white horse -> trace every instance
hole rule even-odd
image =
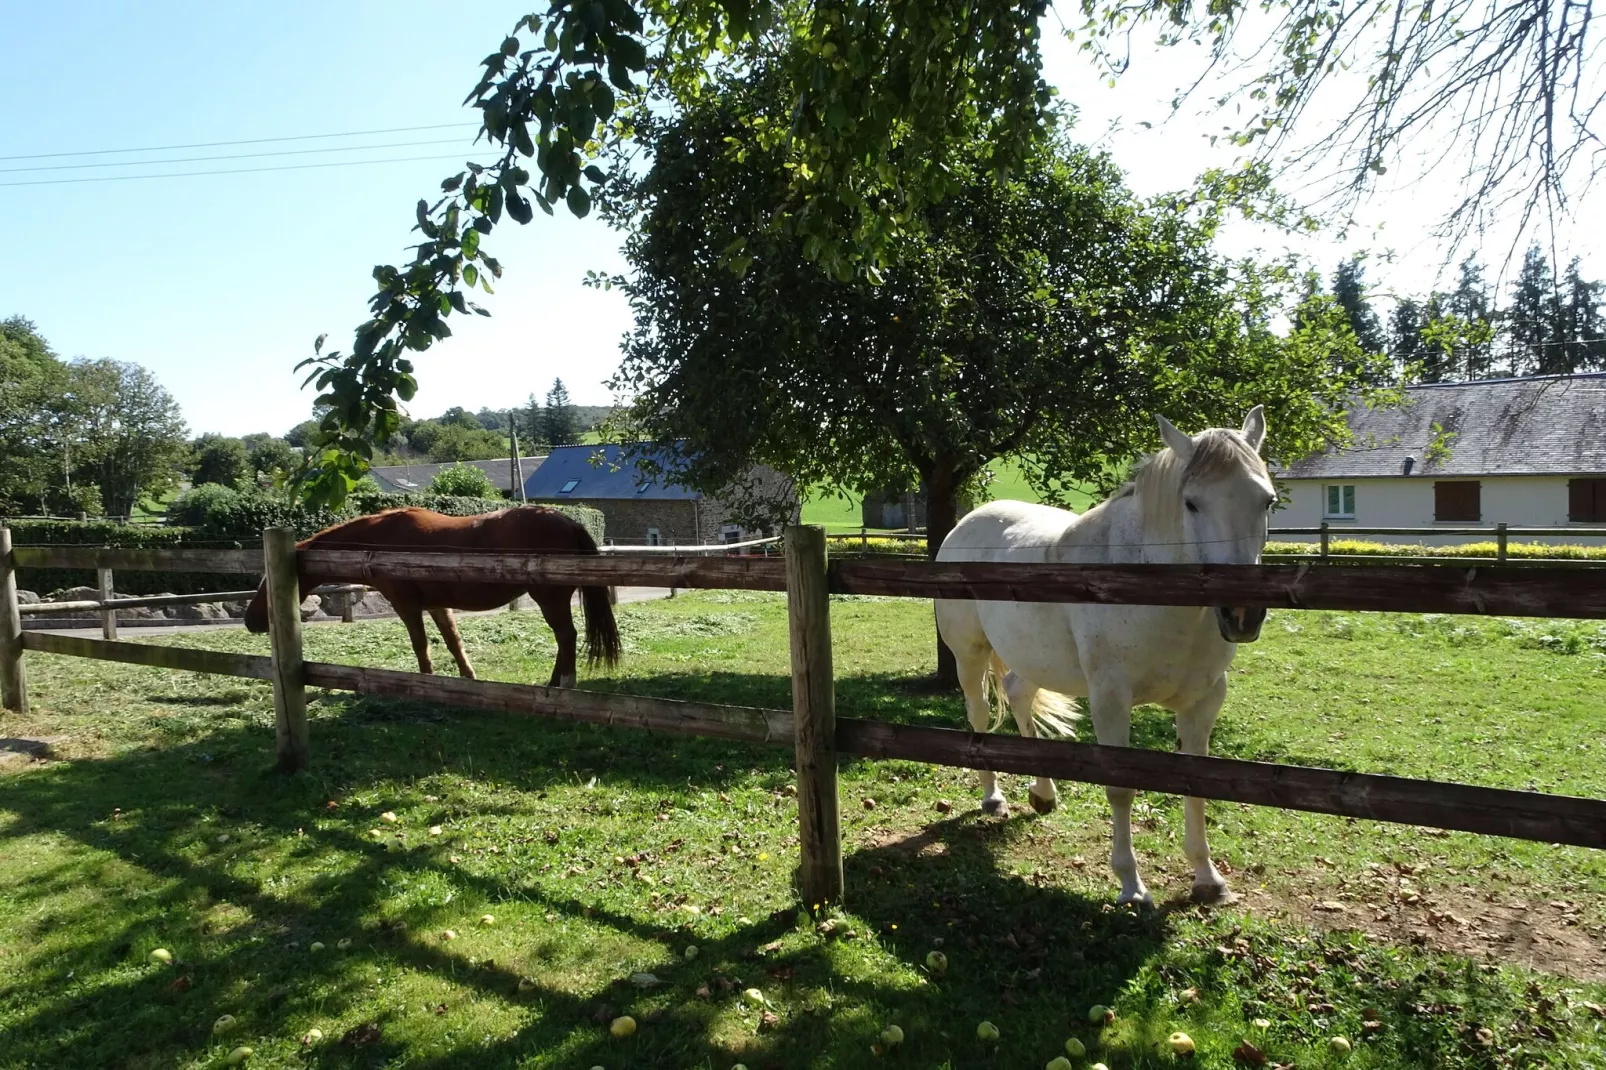
[[[1206,754],[1214,721],[1226,694],[1226,674],[1238,643],[1256,640],[1265,616],[1264,608],[1204,608],[954,600],[936,601],[938,631],[956,658],[970,723],[977,732],[998,727],[989,702],[989,679],[1027,738],[1036,735],[1036,726],[1064,733],[1076,711],[1068,696],[1085,696],[1099,744],[1129,746],[1132,706],[1151,702],[1174,710],[1180,746],[1187,753]],[[1164,449],[1143,462],[1130,485],[1084,514],[1016,501],[994,501],[965,516],[944,541],[937,560],[1051,563],[1259,563],[1276,494],[1260,452],[1266,430],[1263,408],[1256,405],[1239,430],[1212,428],[1190,438],[1159,417]],[[1132,849],[1130,820],[1133,789],[1107,788],[1114,826],[1112,865],[1122,884],[1119,902],[1151,903]],[[1211,861],[1205,833],[1204,800],[1185,800],[1185,852],[1194,869],[1193,897],[1204,902],[1226,897],[1228,886]],[[982,810],[995,814],[1008,813],[995,773],[981,772]],[[1040,776],[1029,791],[1033,808],[1046,814],[1057,804],[1054,781]]]

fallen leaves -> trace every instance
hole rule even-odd
[[[1264,1066],[1267,1062],[1267,1055],[1250,1042],[1244,1039],[1233,1051],[1233,1059],[1237,1062],[1252,1066]]]

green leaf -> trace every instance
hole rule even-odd
[[[462,273],[462,277],[465,283],[471,288],[476,285],[479,277],[478,269],[474,265],[470,264],[464,266]]]
[[[521,195],[510,192],[506,198],[506,208],[509,215],[520,224],[528,224],[533,218],[533,211],[528,201]]]
[[[465,257],[472,259],[476,254],[480,244],[481,234],[477,229],[471,228],[464,233],[462,240],[462,250]]]
[[[591,182],[598,185],[603,184],[606,180],[606,174],[597,166],[593,164],[586,167],[583,173]]]
[[[569,187],[566,197],[566,202],[571,212],[578,218],[584,218],[589,214],[591,207],[591,199],[588,193],[579,185]]]

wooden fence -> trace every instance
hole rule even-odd
[[[784,558],[465,554],[296,550],[289,531],[268,531],[260,560],[250,551],[202,550],[145,551],[10,547],[9,532],[0,527],[0,700],[8,710],[26,708],[23,653],[33,651],[269,680],[274,688],[279,764],[297,770],[310,760],[304,689],[310,686],[417,699],[494,711],[791,746],[796,754],[801,850],[798,890],[809,905],[841,901],[843,887],[836,771],[840,755],[911,760],[1338,815],[1606,849],[1606,801],[1368,774],[837,718],[831,658],[829,594],[858,594],[1051,602],[1399,611],[1606,619],[1606,571],[1472,567],[1434,561],[1402,566],[1280,565],[1259,566],[1029,565],[882,560],[827,561],[823,531],[802,526],[788,530]],[[315,580],[366,583],[381,575],[435,578],[447,571],[462,582],[612,584],[781,591],[787,593],[793,688],[792,711],[679,701],[308,662],[302,657],[297,567]],[[12,570],[23,567],[114,567],[267,573],[272,656],[244,655],[21,632]]]

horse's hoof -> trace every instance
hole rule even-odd
[[[981,805],[982,812],[990,816],[1003,817],[1008,816],[1009,808],[1007,802],[1003,797],[989,797],[983,799]]]
[[[1194,903],[1204,905],[1223,905],[1237,901],[1237,896],[1231,891],[1225,881],[1220,882],[1206,882],[1193,884],[1190,894],[1190,900]]]
[[[1117,906],[1123,906],[1130,905],[1136,908],[1152,908],[1154,904],[1150,894],[1146,889],[1138,893],[1130,894],[1123,893],[1117,900]]]
[[[1033,810],[1042,815],[1051,814],[1057,807],[1057,796],[1044,799],[1029,791],[1029,800]]]

